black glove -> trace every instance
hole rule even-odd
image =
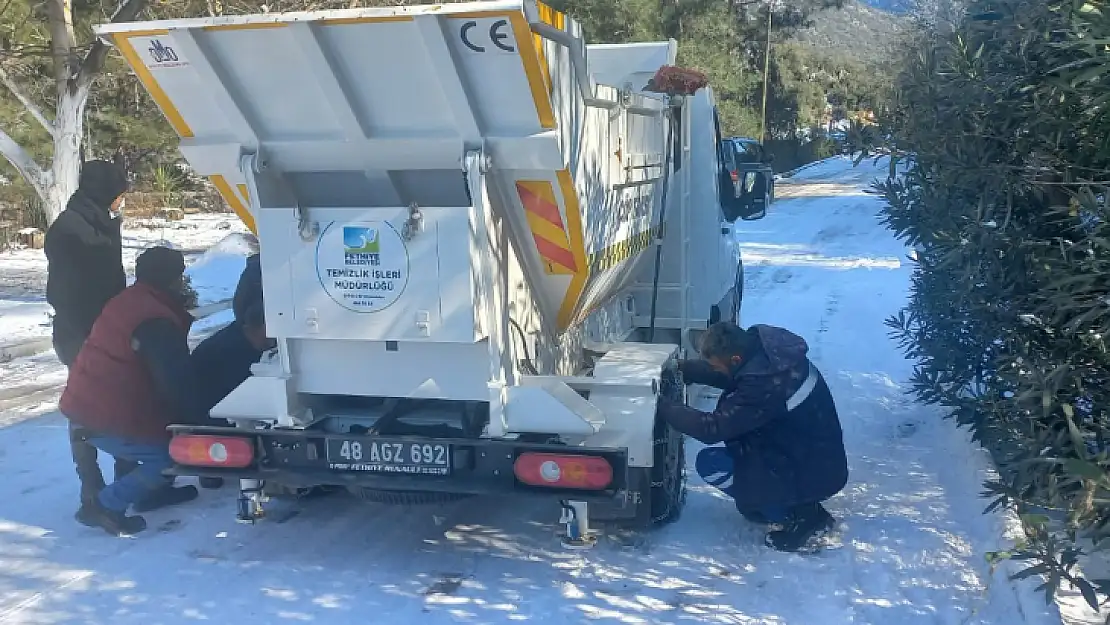
[[[662,419],[673,426],[682,421],[687,407],[685,403],[676,401],[670,398],[664,396],[660,396],[657,401],[658,413]]]

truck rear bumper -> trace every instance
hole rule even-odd
[[[247,430],[230,427],[170,426],[173,434],[224,436],[249,439],[254,450],[254,461],[245,468],[225,468],[175,464],[167,472],[172,475],[271,481],[292,488],[327,486],[393,491],[448,493],[474,495],[505,495],[577,500],[595,503],[604,503],[628,514],[634,506],[627,494],[631,482],[637,481],[627,465],[627,451],[623,449],[601,449],[520,442],[509,440],[427,438],[415,437],[381,437],[333,434],[309,430]],[[359,442],[367,446],[375,440],[404,441],[449,446],[451,461],[448,475],[419,475],[361,470],[335,470],[327,457],[328,440],[343,442]],[[513,470],[516,459],[525,452],[584,455],[604,458],[612,468],[612,481],[606,488],[598,490],[531,486],[520,481]]]

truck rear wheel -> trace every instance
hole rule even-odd
[[[629,489],[640,494],[635,515],[618,522],[623,528],[641,531],[663,526],[679,520],[687,499],[685,437],[660,417],[657,408],[653,436],[653,463],[651,468],[636,469]],[[660,395],[678,403],[684,402],[684,386],[676,375],[667,370],[663,374]]]
[[[648,506],[650,513],[649,526],[661,526],[677,521],[680,517],[687,498],[685,443],[685,436],[669,425],[661,416],[657,404],[653,434],[653,465],[650,473],[651,485]],[[676,369],[665,369],[661,378],[660,397],[675,403],[685,403],[685,386]]]
[[[651,472],[650,507],[650,526],[656,527],[666,525],[679,520],[687,499],[685,456],[685,439],[683,435],[660,419],[656,427],[654,446],[654,465]]]

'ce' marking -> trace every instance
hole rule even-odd
[[[489,29],[489,37],[492,44],[501,50],[512,53],[516,51],[515,47],[504,42],[511,36],[502,31],[508,25],[508,21],[503,18],[492,23]],[[460,36],[463,44],[473,51],[481,53],[486,52],[486,47],[477,45],[470,40],[469,33],[477,25],[477,21],[466,21],[460,29]]]

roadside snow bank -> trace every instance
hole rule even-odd
[[[241,233],[231,233],[203,253],[187,268],[186,272],[199,296],[199,304],[204,305],[229,299],[233,296],[239,277],[245,267],[246,258],[257,251],[257,242],[252,235]]]
[[[42,301],[6,300],[0,299],[0,346],[16,344],[50,335],[52,307]]]
[[[198,295],[198,306],[209,307],[224,301],[228,307],[200,319],[193,325],[193,335],[206,334],[232,321],[234,317],[230,307],[230,300],[233,296],[240,276],[245,267],[247,257],[256,252],[258,247],[257,239],[248,233],[233,233],[218,242],[198,257],[185,271]]]

